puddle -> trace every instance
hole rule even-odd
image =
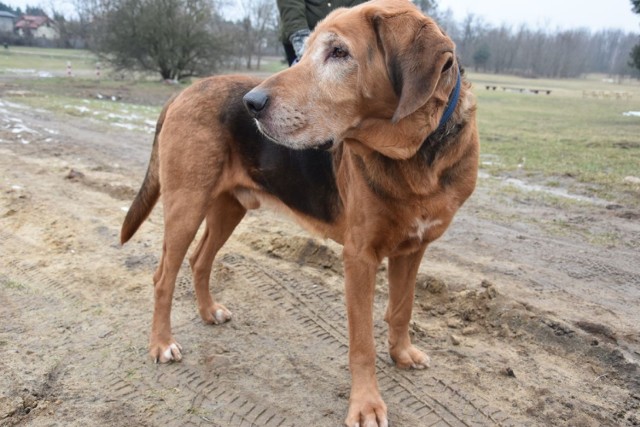
[[[566,189],[560,188],[549,187],[535,184],[531,184],[519,179],[511,178],[502,179],[498,177],[495,177],[483,171],[478,171],[478,179],[495,179],[502,186],[510,185],[520,190],[530,192],[538,192],[589,204],[601,206],[606,206],[611,204],[611,202],[598,198],[585,196],[569,193]]]
[[[562,188],[555,188],[539,185],[527,183],[519,179],[513,178],[508,178],[502,181],[502,185],[511,185],[521,190],[540,192],[576,201],[597,205],[605,206],[610,204],[610,202],[598,198],[579,195],[569,193],[568,191]]]
[[[501,166],[502,164],[500,157],[498,155],[490,154],[481,154],[480,157],[482,166]]]

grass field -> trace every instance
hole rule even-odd
[[[69,49],[55,49],[28,47],[11,47],[7,49],[0,50],[0,74],[19,74],[32,73],[36,75],[39,73],[49,73],[52,75],[61,75],[66,74],[68,63],[70,63],[73,73],[86,76],[91,75],[95,75],[96,65],[99,62],[95,55],[90,52],[85,50]]]
[[[108,76],[112,71],[104,66],[94,54],[87,50],[42,48],[32,47],[12,47],[8,49],[0,49],[0,75],[23,74],[33,74],[37,76],[39,73],[50,74],[54,77],[66,76],[68,63],[71,67],[72,75],[87,78],[96,78],[96,67],[100,63],[102,77]],[[262,57],[260,73],[274,73],[286,68],[281,58],[273,57]],[[158,76],[152,72],[144,75],[144,78],[152,80],[158,80]],[[253,66],[255,67],[255,60]]]
[[[624,178],[640,176],[640,117],[624,116],[627,111],[640,111],[640,82],[628,80],[621,84],[614,83],[602,76],[566,80],[530,79],[490,74],[468,73],[474,85],[479,107],[478,114],[482,148],[482,169],[490,175],[526,179],[548,187],[567,186],[570,191],[640,206],[640,186]],[[62,115],[90,115],[99,121],[111,124],[126,116],[142,127],[154,120],[164,100],[181,88],[160,83],[156,76],[135,80],[115,80],[105,70],[99,80],[95,75],[96,57],[87,51],[55,49],[13,48],[0,52],[0,76],[11,77],[12,85],[29,91],[28,95],[10,91],[4,95],[36,108],[53,110]],[[623,92],[632,95],[630,99],[584,97],[584,91]],[[265,58],[261,73],[276,72],[284,67],[277,58]],[[502,87],[551,90],[551,95],[503,91]],[[68,60],[73,64],[74,78],[64,77]],[[50,72],[59,77],[37,78],[39,72]],[[115,102],[98,98],[113,96],[121,101]],[[495,86],[497,90],[485,90],[486,86]]]
[[[602,76],[577,80],[536,80],[494,75],[471,74],[470,78],[474,83],[479,105],[478,113],[483,157],[482,167],[488,172],[495,175],[514,174],[531,178],[540,178],[549,186],[556,186],[561,179],[568,177],[586,185],[580,189],[606,199],[610,191],[621,192],[628,201],[638,203],[637,184],[629,183],[624,179],[629,176],[640,177],[640,117],[624,116],[625,112],[640,111],[640,83],[629,81],[624,84],[614,84],[603,81]],[[625,92],[631,94],[632,99],[617,99],[612,95],[608,98],[584,97],[583,91]],[[502,91],[502,87],[550,89],[551,95]],[[486,85],[498,85],[498,90],[486,90]]]

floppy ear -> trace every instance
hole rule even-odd
[[[416,14],[406,13],[400,14],[374,16],[373,21],[374,30],[378,39],[379,48],[382,50],[387,69],[388,75],[395,92],[399,99],[399,103],[391,121],[396,123],[414,112],[426,103],[433,94],[442,73],[447,70],[453,65],[454,51],[455,47],[452,41],[442,33],[436,25],[425,18]]]

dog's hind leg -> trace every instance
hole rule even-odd
[[[206,229],[195,251],[191,256],[189,261],[193,272],[194,284],[197,300],[199,313],[205,323],[212,324],[221,324],[231,319],[231,312],[221,304],[217,303],[210,292],[209,283],[213,260],[219,250],[227,240],[246,213],[246,209],[230,194],[223,194],[215,198],[209,206],[206,216]]]
[[[409,325],[411,318],[414,299],[415,282],[419,266],[426,247],[412,254],[389,258],[388,276],[389,280],[389,301],[385,316],[385,320],[389,327],[388,339],[390,356],[399,368],[425,369],[430,365],[429,357],[419,349],[412,345],[409,333]]]
[[[161,260],[154,276],[154,309],[149,348],[151,357],[156,361],[162,363],[182,360],[181,347],[172,336],[170,319],[172,301],[176,279],[187,250],[206,214],[208,194],[204,192],[174,192],[167,194],[163,194],[164,218],[164,235],[163,250]]]

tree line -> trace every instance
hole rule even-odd
[[[280,55],[278,18],[275,0],[240,0],[240,19],[230,20],[224,17],[224,0],[138,0],[72,0],[74,14],[64,13],[53,4],[47,14],[55,21],[59,36],[54,47],[75,48],[88,48],[98,55],[101,62],[107,63],[118,72],[133,71],[157,71],[163,79],[174,80],[211,74],[220,68],[233,69],[259,69],[264,55]],[[14,34],[0,34],[0,42],[12,44],[30,44],[30,40],[20,39]],[[0,2],[0,11],[7,11],[19,17],[23,12]],[[25,14],[46,15],[43,9],[27,6]]]
[[[640,42],[632,48],[630,55],[631,57],[630,65],[634,67],[638,70],[640,70]],[[631,0],[632,6],[632,11],[637,14],[640,14],[640,0]]]
[[[75,11],[72,17],[56,10],[50,11],[60,33],[59,46],[64,47],[88,47],[116,70],[137,70],[158,72],[164,79],[179,80],[190,77],[210,74],[221,68],[242,69],[259,69],[264,55],[282,55],[279,34],[279,21],[275,0],[237,0],[234,20],[228,19],[229,0],[71,0]],[[462,63],[483,72],[516,74],[521,76],[562,78],[577,77],[589,73],[603,73],[613,76],[639,76],[640,62],[640,46],[637,34],[616,30],[590,31],[586,29],[560,30],[533,29],[525,25],[515,27],[505,24],[498,26],[491,25],[475,15],[470,15],[457,22],[450,11],[440,11],[435,0],[414,0],[424,12],[435,17],[442,27],[456,42]],[[634,11],[640,12],[640,0],[631,0]],[[638,68],[634,67],[633,52],[638,54]],[[12,10],[0,1],[0,10]],[[37,8],[27,8],[31,12],[43,12]]]
[[[533,29],[525,25],[515,27],[505,24],[498,26],[489,25],[475,15],[469,15],[461,22],[456,22],[445,17],[441,18],[441,24],[456,43],[462,63],[479,71],[492,73],[513,74],[528,77],[573,78],[589,73],[602,73],[612,76],[639,76],[637,69],[630,64],[630,54],[634,46],[638,41],[638,34],[612,29],[593,32],[587,29],[575,29],[551,31],[544,29]]]

